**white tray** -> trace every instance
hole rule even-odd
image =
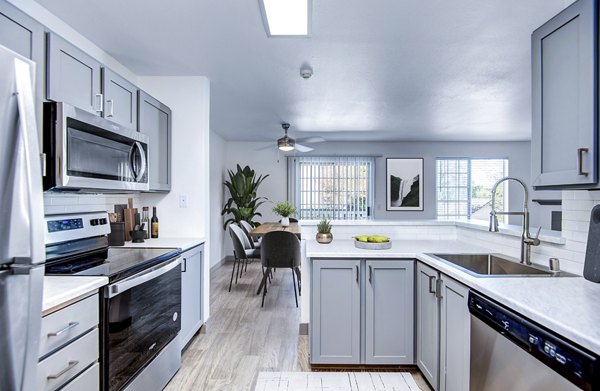
[[[355,240],[354,239],[354,243],[355,247],[363,249],[374,250],[382,250],[389,249],[393,246],[391,241],[381,243],[367,242],[363,242]]]

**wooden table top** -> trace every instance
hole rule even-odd
[[[252,236],[260,237],[265,235],[266,233],[274,231],[283,231],[290,232],[294,234],[300,238],[300,225],[296,222],[290,222],[289,226],[283,227],[280,223],[276,222],[266,222],[255,228],[249,233]]]

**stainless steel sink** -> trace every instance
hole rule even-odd
[[[530,266],[519,263],[519,262],[503,255],[495,254],[426,254],[449,264],[470,274],[479,277],[544,277],[555,277],[576,276],[573,274],[561,271],[559,272],[553,272],[540,266],[534,265]]]

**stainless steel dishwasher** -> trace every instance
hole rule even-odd
[[[475,391],[503,391],[510,390],[537,391],[599,390],[600,386],[599,356],[586,350],[511,310],[471,291],[469,295],[469,307],[471,315],[471,339],[470,390]]]

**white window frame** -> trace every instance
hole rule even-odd
[[[297,216],[302,219],[318,219],[325,218],[335,220],[365,220],[373,218],[374,206],[375,159],[376,158],[367,156],[290,156],[288,159],[288,198],[293,205],[298,209]],[[358,164],[367,163],[369,167],[367,171],[368,186],[364,209],[361,209],[357,202],[354,203],[354,207],[349,210],[345,211],[333,204],[328,206],[318,204],[318,200],[314,207],[304,208],[301,204],[301,193],[303,190],[301,184],[301,168],[303,164],[313,165],[320,164],[343,164],[349,167],[354,165],[357,170]],[[338,182],[336,193],[346,193],[345,198],[348,198],[350,183],[352,179],[346,178],[345,190],[341,190],[340,184],[341,178],[335,178]],[[314,190],[311,188],[310,192],[316,192],[317,196],[315,200],[319,199],[318,195],[322,190],[319,186],[321,177],[317,176],[314,181],[308,181],[309,186],[318,186]],[[353,179],[355,181],[354,186],[357,187],[358,176]],[[320,173],[318,169],[316,173],[311,170],[311,175]],[[327,207],[327,210],[320,209],[319,207]]]

